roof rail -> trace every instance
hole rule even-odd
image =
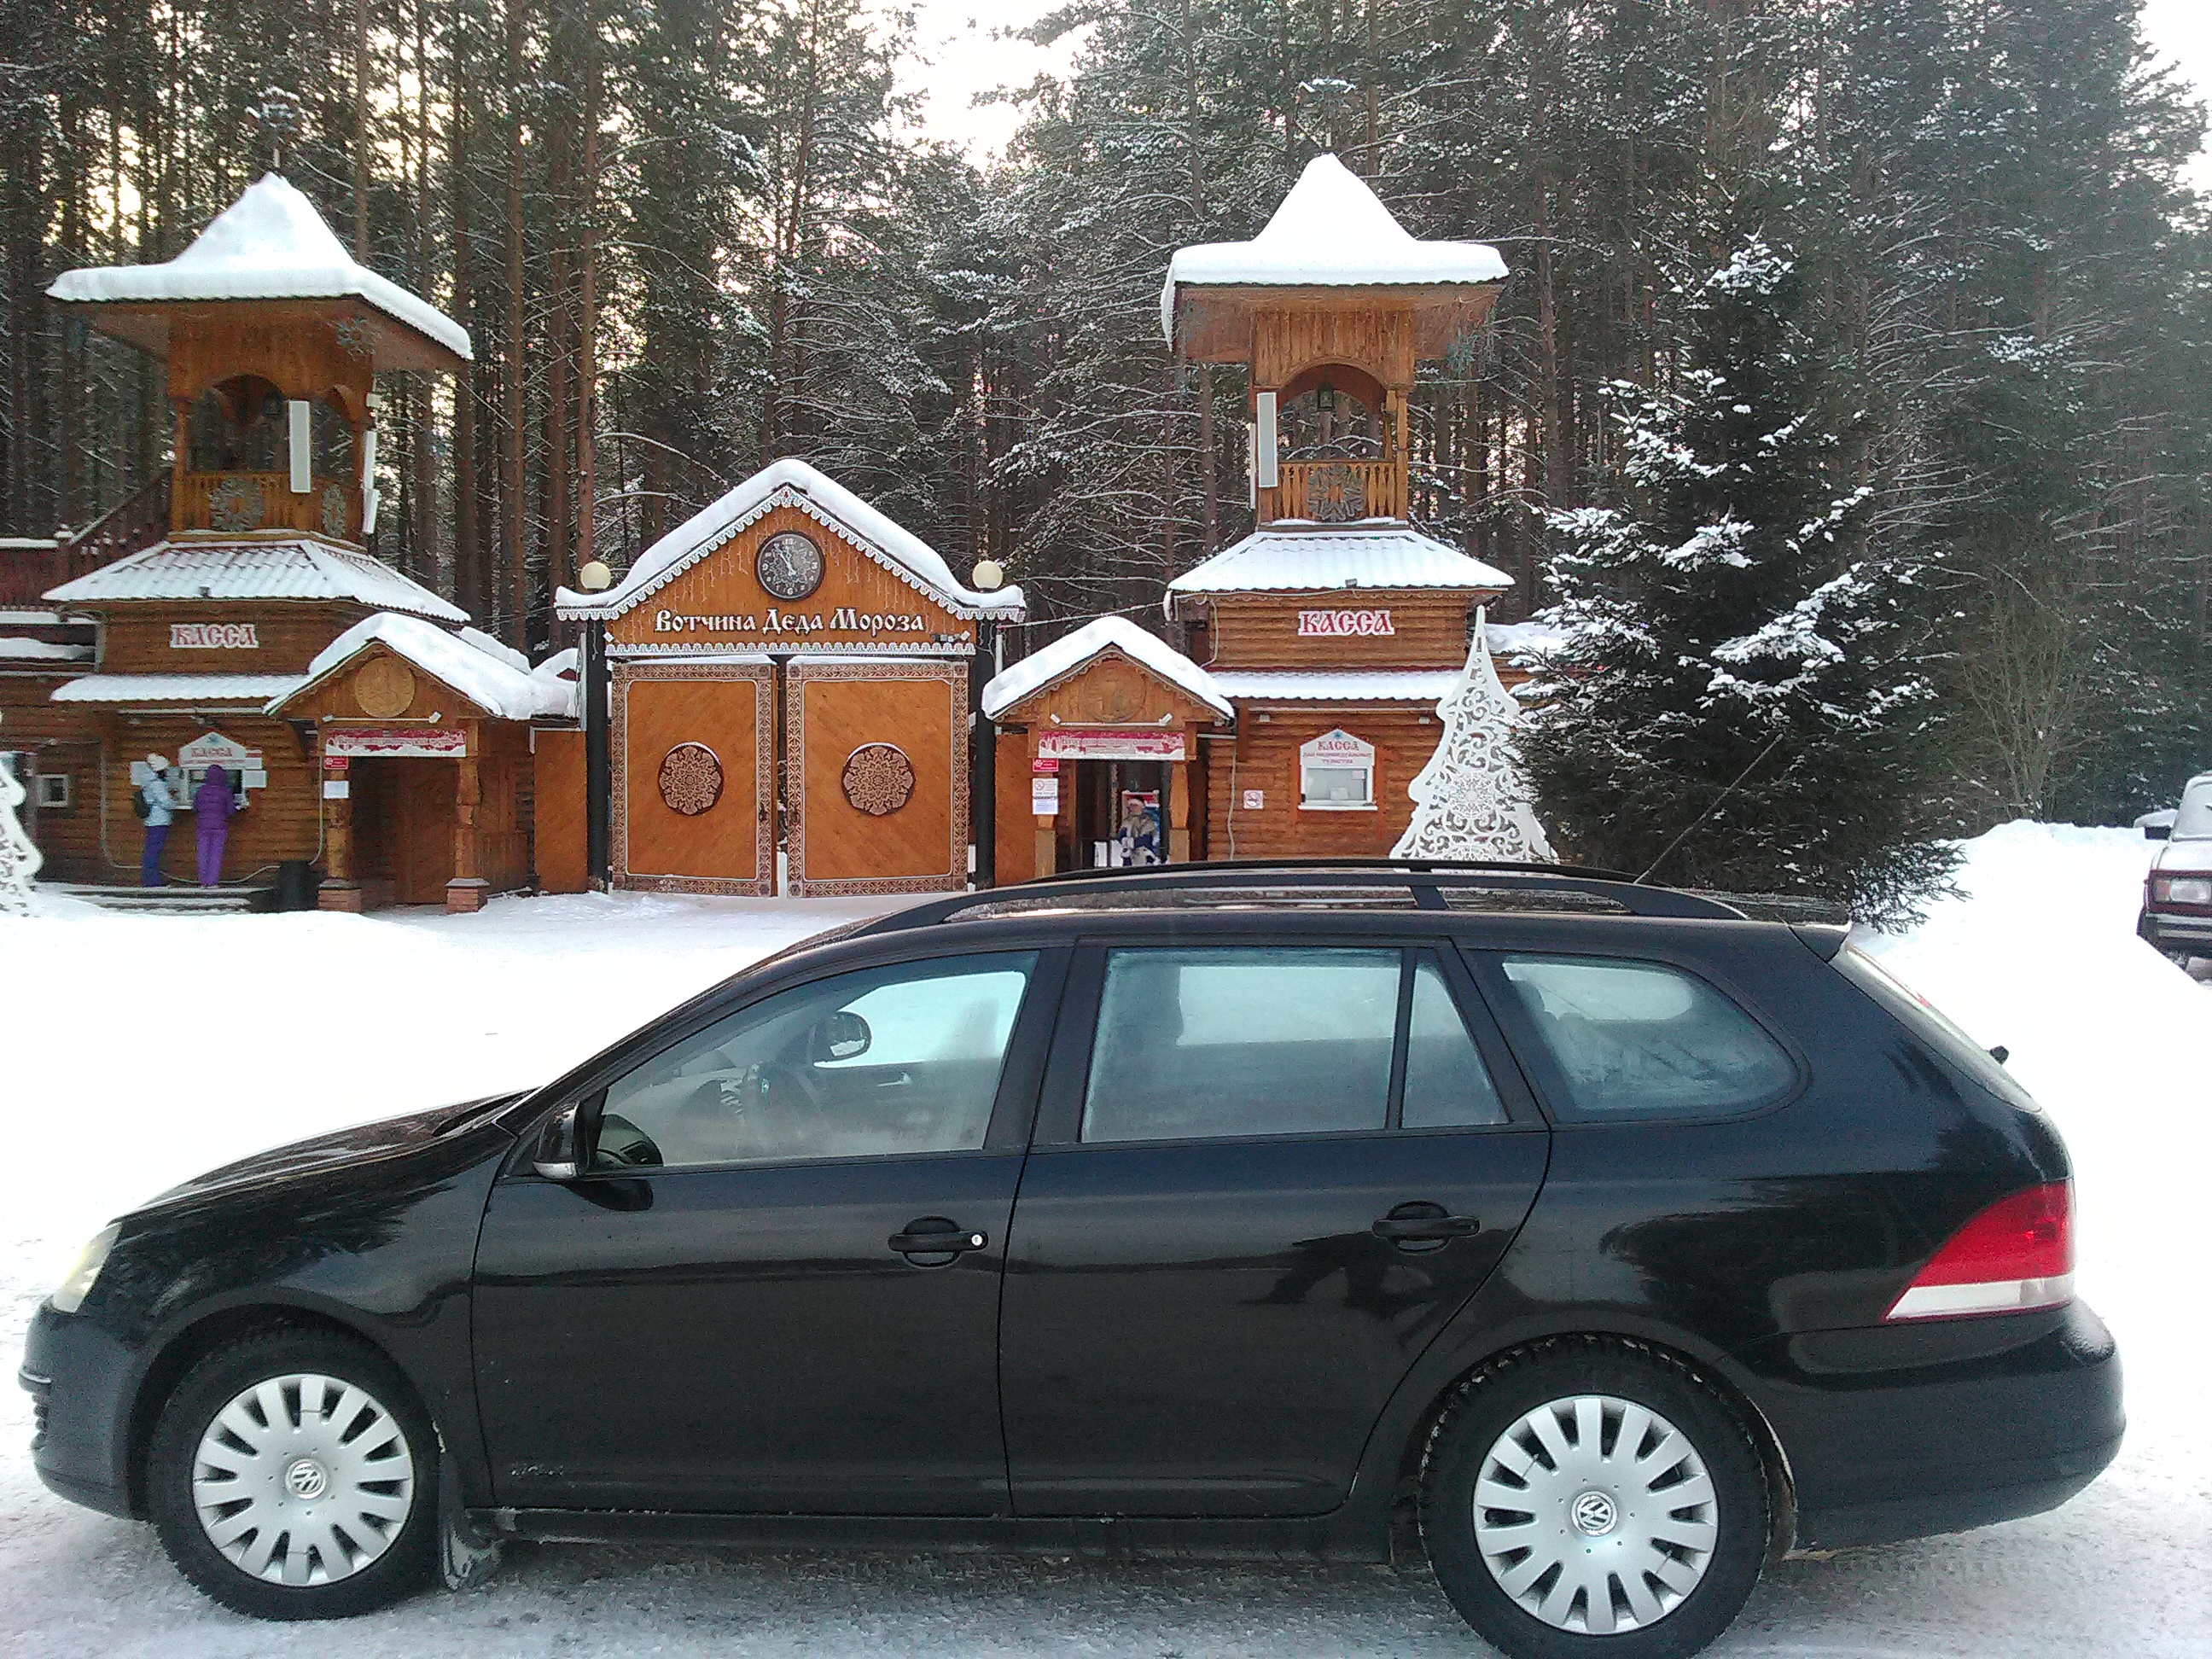
[[[1638,916],[1744,921],[1745,912],[1713,896],[1643,884],[1620,872],[1557,865],[1349,857],[1230,860],[1066,872],[1015,884],[945,896],[890,913],[860,930],[867,934],[902,931],[955,919],[965,911],[1024,898],[1043,899],[1065,892],[1072,907],[1087,896],[1190,888],[1261,890],[1294,879],[1319,887],[1404,884],[1422,908],[1449,908],[1437,889],[1470,886],[1583,893],[1605,899]]]

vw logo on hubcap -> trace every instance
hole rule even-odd
[[[1618,1523],[1619,1516],[1617,1507],[1612,1498],[1602,1492],[1587,1490],[1574,1500],[1570,1510],[1571,1518],[1577,1530],[1588,1536],[1601,1536],[1612,1531]]]
[[[286,1488],[293,1497],[304,1500],[314,1500],[323,1496],[329,1488],[329,1477],[321,1466],[312,1459],[301,1458],[293,1462],[285,1472]]]

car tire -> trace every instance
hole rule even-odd
[[[1642,1346],[1596,1339],[1561,1339],[1515,1352],[1476,1371],[1441,1415],[1429,1443],[1421,1483],[1421,1530],[1428,1554],[1445,1595],[1477,1633],[1510,1659],[1676,1659],[1701,1651],[1730,1624],[1747,1600],[1772,1546],[1776,1506],[1762,1459],[1737,1411],[1686,1364]]]
[[[145,1478],[149,1511],[165,1550],[179,1571],[209,1598],[239,1613],[271,1620],[349,1617],[386,1606],[432,1582],[438,1565],[438,1440],[429,1419],[398,1370],[365,1341],[326,1333],[281,1330],[248,1337],[206,1357],[184,1376],[163,1407],[150,1443]]]

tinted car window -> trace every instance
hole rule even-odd
[[[609,1085],[603,1108],[596,1168],[720,1164],[974,1150],[983,1146],[1007,1043],[1036,957],[1011,952],[865,970],[794,988],[767,999],[681,1041]]]
[[[1579,1116],[1614,1119],[1641,1115],[1704,1115],[1751,1109],[1770,1102],[1790,1086],[1796,1073],[1789,1055],[1747,1013],[1711,986],[1689,974],[1655,963],[1585,957],[1507,957],[1501,964],[1556,1066],[1566,1097],[1559,1105]]]
[[[1417,959],[1409,1014],[1401,1124],[1408,1129],[1502,1124],[1508,1119],[1495,1086],[1434,960],[1425,956]]]
[[[1086,1142],[1250,1135],[1287,1135],[1383,1128],[1387,1117],[1401,965],[1399,950],[1237,948],[1212,950],[1123,950],[1109,951],[1080,1133]]]
[[[2039,1109],[2032,1095],[1995,1058],[1939,1009],[1875,960],[1852,945],[1837,955],[1835,966],[1930,1047],[2001,1098],[2027,1109]]]

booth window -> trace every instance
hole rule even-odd
[[[39,807],[43,811],[67,810],[70,804],[70,779],[67,775],[40,774],[37,778]]]
[[[1302,803],[1304,806],[1341,810],[1369,808],[1373,805],[1372,781],[1373,760],[1333,759],[1324,762],[1305,761],[1301,767]]]

